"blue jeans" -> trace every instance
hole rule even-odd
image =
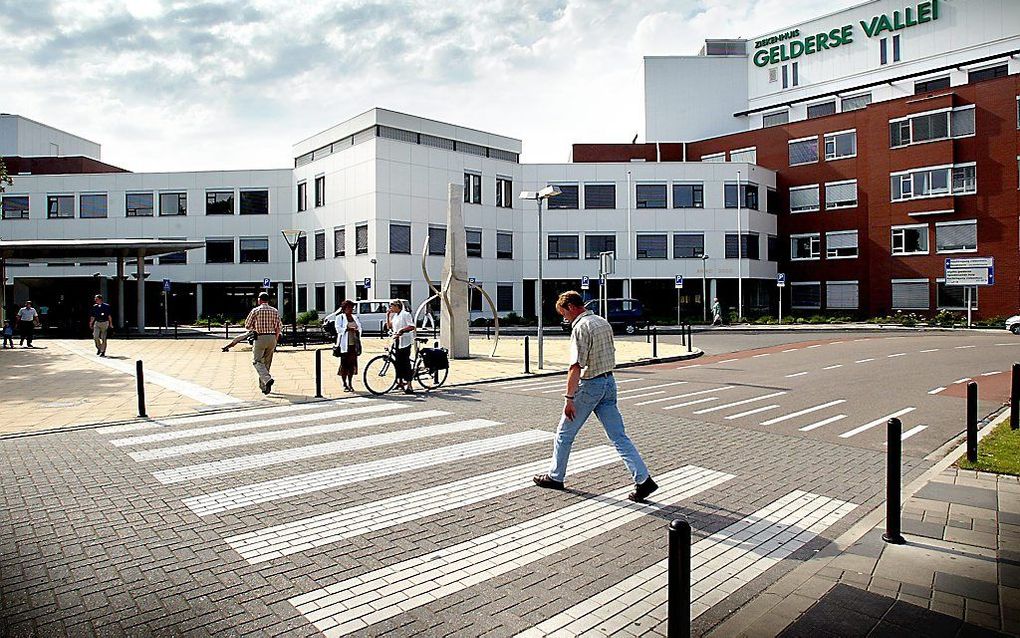
[[[617,406],[617,387],[614,377],[612,375],[582,381],[574,395],[575,419],[568,419],[565,415],[561,417],[554,440],[553,463],[548,475],[553,479],[562,482],[565,477],[568,459],[575,437],[592,412],[597,416],[609,438],[629,470],[635,483],[643,483],[650,475],[638,451],[625,432],[622,416]]]

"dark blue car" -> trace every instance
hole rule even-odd
[[[632,335],[645,326],[647,322],[643,305],[640,300],[627,298],[611,298],[607,300],[608,310],[607,319],[614,329]],[[597,314],[600,310],[598,298],[586,302],[585,308]],[[561,325],[564,331],[569,333],[571,329],[570,324],[564,320]]]

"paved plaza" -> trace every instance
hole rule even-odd
[[[166,405],[166,416],[1,439],[0,605],[5,635],[449,636],[664,636],[666,632],[666,528],[670,519],[686,518],[693,528],[691,606],[694,635],[737,636],[902,635],[905,627],[917,635],[1017,634],[1020,615],[1020,482],[952,468],[962,431],[965,380],[979,380],[981,416],[996,412],[1009,392],[1008,371],[1020,342],[1006,333],[851,332],[739,335],[718,331],[695,336],[704,356],[621,369],[615,374],[627,428],[661,488],[644,504],[630,503],[628,473],[594,419],[580,432],[569,467],[566,492],[539,490],[529,478],[547,469],[565,375],[456,386],[416,397],[367,395],[312,401],[311,351],[280,353],[281,397],[257,402],[247,352],[219,353],[219,340],[140,340],[111,344],[112,362],[93,362],[84,342],[50,342],[46,351],[16,351],[10,360],[58,399],[61,373],[40,366],[94,367],[109,394],[121,393],[128,412],[133,405],[133,378],[120,368],[142,355],[157,375],[151,406]],[[903,419],[906,546],[882,543],[886,461],[884,423],[893,414]],[[638,355],[649,347],[642,338],[618,342]],[[287,385],[282,376],[297,369],[308,375]],[[566,342],[550,340],[549,359]]]

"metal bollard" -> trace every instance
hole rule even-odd
[[[1020,363],[1014,363],[1012,366],[1012,380],[1010,400],[1010,424],[1011,430],[1016,431],[1020,425]]]
[[[486,336],[487,340],[491,340],[491,325],[488,323],[486,323]]]
[[[136,381],[137,391],[138,413],[138,417],[147,417],[146,410],[145,400],[144,381],[143,364],[142,360],[136,360]]]
[[[967,421],[966,425],[967,439],[967,457],[968,461],[973,463],[977,461],[977,430],[978,390],[977,383],[972,381],[967,384]]]
[[[687,330],[687,347],[688,353],[692,353],[692,343],[693,339],[692,334],[692,325],[688,323]]]
[[[652,327],[650,324],[646,326],[646,343],[651,343],[651,335]]]
[[[657,359],[657,327],[652,329],[652,357]]]
[[[887,472],[886,531],[882,537],[884,541],[893,544],[906,544],[905,540],[901,534],[900,520],[901,506],[901,482],[902,424],[898,418],[892,418],[887,423]]]
[[[525,335],[524,340],[524,374],[530,374],[530,349],[529,336]]]
[[[307,334],[308,330],[308,328],[307,324],[304,324],[303,329],[303,350],[307,350],[308,338]]]
[[[667,637],[672,638],[689,638],[691,625],[690,611],[691,549],[691,528],[687,520],[675,519],[669,524],[668,575],[668,611]]]
[[[316,391],[315,398],[323,398],[322,389],[322,363],[321,359],[322,353],[322,349],[316,349],[315,354],[315,374]]]

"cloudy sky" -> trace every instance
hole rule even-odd
[[[642,55],[695,55],[706,37],[753,37],[855,4],[861,0],[289,0],[167,1],[151,0],[0,0],[0,29],[5,45],[0,111],[23,115],[102,143],[104,161],[136,171],[282,167],[292,165],[292,143],[376,105],[524,139],[524,161],[566,161],[572,142],[629,142],[638,133],[643,140]]]

